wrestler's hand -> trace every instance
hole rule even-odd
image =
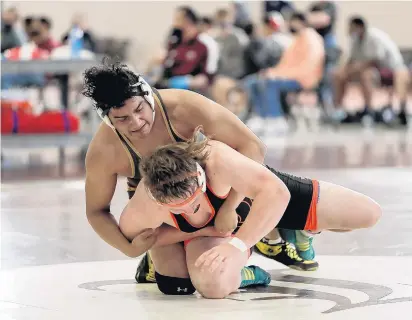
[[[218,232],[223,233],[221,234],[230,233],[228,232],[233,233],[233,232],[236,228],[238,224],[238,217],[237,212],[233,209],[222,206],[220,210],[218,212],[215,219],[214,226]]]
[[[135,236],[131,243],[131,245],[127,254],[130,257],[137,257],[146,252],[154,245],[157,239],[159,232],[159,228],[153,229],[149,228],[143,230],[138,234]]]
[[[198,258],[195,263],[195,266],[200,268],[202,272],[213,272],[220,269],[222,271],[225,263],[229,260],[234,259],[239,256],[243,254],[240,250],[236,248],[227,242],[219,245],[205,252],[200,256]]]

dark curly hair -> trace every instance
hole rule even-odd
[[[105,57],[101,65],[89,68],[84,73],[84,83],[82,93],[85,96],[95,101],[97,107],[104,111],[108,112],[110,108],[121,108],[126,100],[136,95],[136,91],[131,85],[135,84],[138,80],[138,75],[131,70],[125,65],[116,60]]]

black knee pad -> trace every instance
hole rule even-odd
[[[156,272],[155,271],[155,276],[158,287],[161,292],[167,295],[189,295],[193,294],[196,290],[191,281],[190,278],[179,278],[167,276],[162,275]]]

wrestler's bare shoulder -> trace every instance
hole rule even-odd
[[[210,174],[213,175],[220,170],[221,165],[222,161],[225,161],[225,150],[230,147],[219,141],[213,140],[209,140],[208,145],[205,151],[206,152],[208,153],[208,157],[207,157],[205,166],[206,174]]]
[[[193,92],[188,90],[178,89],[164,89],[159,91],[160,95],[163,101],[170,120],[175,129],[180,135],[186,139],[190,138],[193,132],[194,127],[191,125],[189,125],[190,121],[189,119],[197,114],[197,110],[194,106],[194,102],[196,102],[198,98],[199,94]]]
[[[89,145],[86,157],[86,169],[89,170],[95,167],[99,167],[120,175],[124,175],[124,171],[128,171],[129,165],[130,167],[129,161],[121,143],[115,132],[108,126],[104,123],[101,123]]]
[[[163,102],[167,112],[170,117],[174,117],[176,111],[177,112],[178,112],[180,108],[179,103],[182,93],[185,90],[175,89],[160,89],[162,90],[158,90],[158,91]]]

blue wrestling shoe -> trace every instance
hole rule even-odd
[[[244,288],[254,286],[258,286],[262,285],[264,286],[268,286],[271,281],[271,277],[270,274],[261,268],[257,266],[251,265],[252,266],[247,266],[242,269],[241,271],[241,275],[242,281],[239,288]]]
[[[302,259],[307,260],[313,260],[315,257],[315,253],[314,249],[312,245],[313,240],[313,236],[309,236],[301,232],[303,231],[284,229],[279,229],[279,232],[282,238],[286,241],[294,244],[299,255]]]

